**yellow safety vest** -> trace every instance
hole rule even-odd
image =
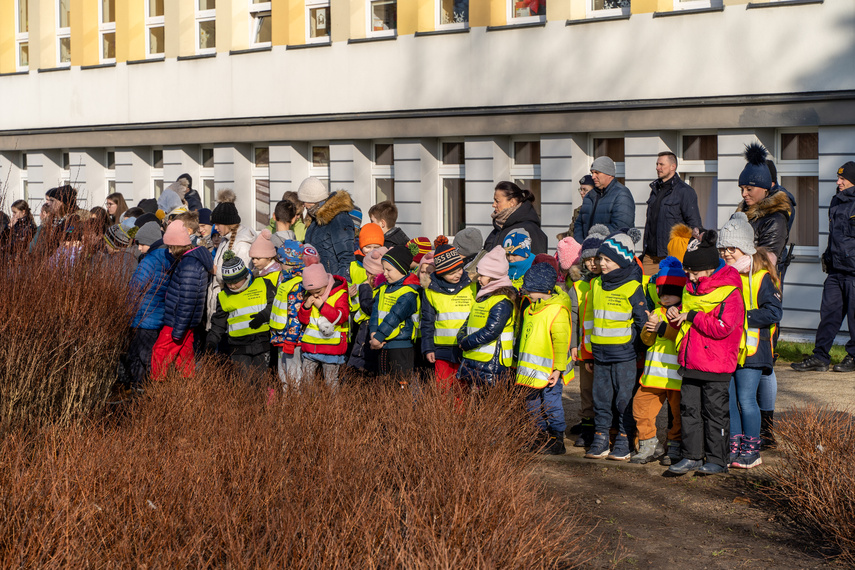
[[[417,301],[417,307],[415,312],[410,318],[413,324],[413,331],[409,339],[413,341],[416,337],[416,332],[419,327],[420,317],[420,296],[415,286],[407,284],[403,285],[393,292],[387,292],[388,284],[384,284],[379,289],[377,302],[378,303],[378,325],[379,327],[397,302],[399,298],[408,293],[415,293]],[[387,342],[396,338],[402,331],[408,321],[404,318],[399,324],[385,339]]]
[[[596,277],[590,282],[580,280],[573,283],[577,293],[579,319],[581,323],[580,332],[579,353],[578,358],[581,360],[588,360],[593,359],[590,343],[590,336],[593,325],[593,321],[585,321],[586,307],[588,301],[591,283],[595,279],[600,279]]]
[[[298,275],[282,283],[278,286],[272,309],[270,323],[270,327],[275,330],[282,330],[287,326],[288,318],[288,296],[302,281],[302,276]]]
[[[281,270],[277,270],[279,271],[274,271],[263,276],[264,277],[261,278],[266,279],[275,285],[277,285],[279,281],[280,273],[281,275]]]
[[[319,320],[321,316],[319,308],[313,305],[311,308],[310,321],[306,326],[302,338],[302,342],[307,344],[322,345],[337,345],[347,336],[349,325],[349,318],[344,318],[336,323],[334,333],[330,336],[325,336],[319,328]],[[330,296],[325,303],[333,307],[342,296],[347,294],[347,288],[345,287]]]
[[[746,275],[740,275],[743,283],[742,292],[746,310],[746,324],[747,322],[747,311],[759,308],[758,296],[763,277],[769,273],[765,270],[761,270],[754,273],[750,278]],[[746,356],[752,356],[757,353],[761,339],[761,329],[757,328],[751,328],[746,326]],[[768,340],[771,346],[772,340],[777,325],[773,325],[765,330],[769,330],[769,338],[764,340]]]
[[[705,295],[694,295],[689,293],[688,289],[684,290],[682,298],[682,305],[681,312],[686,313],[693,310],[706,313],[710,313],[732,293],[737,287],[728,285],[719,287],[713,291]],[[691,327],[691,323],[687,320],[682,323],[675,342],[678,347],[681,345],[683,339]],[[744,364],[746,353],[746,341],[743,326],[743,332],[740,344],[738,360],[739,365]]]
[[[653,344],[646,353],[644,371],[639,383],[646,387],[673,390],[681,390],[682,378],[678,371],[680,367],[678,360],[677,345],[675,341],[657,335]],[[661,321],[667,322],[666,309],[663,307],[659,307],[653,311],[659,316]]]
[[[633,308],[630,298],[642,285],[637,281],[633,280],[611,291],[606,291],[602,286],[602,280],[598,279],[592,282],[590,294],[593,311],[593,323],[591,337],[591,344],[614,345],[629,344],[632,340]]]
[[[367,273],[362,264],[356,261],[352,261],[349,266],[350,284],[355,285],[359,285],[367,281]],[[370,316],[362,312],[360,308],[359,301],[358,290],[357,294],[349,299],[350,312],[354,315],[354,322],[358,324],[368,320]]]
[[[254,278],[251,284],[243,291],[239,293],[231,293],[225,289],[218,293],[218,300],[223,311],[228,312],[228,335],[232,337],[241,337],[268,332],[270,328],[267,322],[257,329],[251,329],[249,323],[256,314],[264,310],[267,305],[267,284],[263,278]]]
[[[649,277],[645,276],[648,281],[645,285],[645,289],[648,295],[653,302],[655,307],[660,305],[660,299],[658,295],[658,290],[655,281]]]
[[[569,354],[569,343],[570,333],[568,328],[567,335],[568,341],[566,347],[555,347],[552,340],[552,330],[561,319],[570,324],[570,314],[559,297],[555,296],[548,300],[530,304],[524,313],[520,339],[519,358],[517,368],[516,383],[538,389],[544,389],[548,384],[548,379],[555,367],[554,355],[556,350],[563,350]],[[570,371],[570,376],[563,379],[565,386],[573,377],[573,367],[571,362],[562,372]]]
[[[430,289],[425,290],[425,296],[427,301],[433,308],[436,314],[434,325],[434,346],[456,346],[456,337],[459,330],[464,325],[475,302],[476,286],[474,281],[453,295],[446,294]]]
[[[498,355],[500,364],[507,367],[511,366],[513,359],[514,331],[514,309],[511,314],[499,338],[487,344],[463,352],[463,357],[472,360],[480,362],[489,362]],[[481,301],[475,301],[466,323],[466,335],[472,334],[485,327],[492,307],[504,300],[510,301],[505,295],[492,295]]]

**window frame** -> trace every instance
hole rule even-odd
[[[270,191],[269,143],[258,143],[252,145],[251,152],[251,177],[252,181],[251,185],[252,193],[252,219],[258,231],[266,227],[273,215],[274,204],[271,202],[272,198]],[[258,191],[257,182],[266,180],[268,186],[267,213],[267,220],[263,223],[258,220]],[[256,150],[260,148],[268,148],[268,162],[267,166],[258,166],[256,162]]]
[[[673,11],[698,10],[713,8],[718,8],[723,6],[723,0],[673,0]]]
[[[308,146],[309,155],[308,156],[308,176],[313,176],[325,182],[329,189],[330,170],[330,166],[329,162],[326,166],[314,166],[314,147],[325,147],[330,148],[330,144],[329,141],[311,141]]]
[[[515,183],[518,180],[541,180],[541,168],[542,156],[539,160],[537,164],[516,164],[515,147],[517,142],[537,142],[541,145],[542,141],[539,137],[523,136],[511,138],[509,150],[509,180]],[[542,217],[541,202],[542,191],[540,188],[536,195],[536,199],[534,205],[538,215]],[[526,188],[534,193],[530,185]]]
[[[441,233],[453,239],[453,234],[446,233],[448,222],[445,215],[445,186],[444,181],[448,179],[458,179],[463,181],[464,200],[461,206],[463,213],[463,227],[465,228],[467,223],[466,216],[465,186],[466,182],[465,151],[465,140],[462,138],[451,138],[447,139],[441,139],[437,141],[438,148],[437,157],[438,190],[437,219],[440,220],[440,227]],[[460,144],[463,148],[463,164],[448,164],[443,162],[443,148],[444,144]]]
[[[328,33],[326,36],[311,38],[311,12],[312,10],[326,7],[331,9],[331,5],[330,0],[305,0],[305,44],[327,44],[331,43],[331,33],[330,24],[331,14],[326,24]]]
[[[104,169],[106,190],[106,194],[108,195],[116,191],[116,155],[115,148],[109,147],[104,149],[105,153]],[[113,153],[114,164],[112,170],[110,167],[109,157],[110,153]],[[112,190],[110,189],[111,181],[113,186]]]
[[[377,185],[377,180],[382,179],[388,179],[392,181],[392,200],[394,204],[395,173],[394,160],[394,142],[390,139],[371,140],[371,204],[372,206],[380,202],[378,198]],[[376,148],[378,144],[387,144],[392,145],[392,150],[393,156],[391,165],[377,165],[377,150]]]
[[[627,16],[631,15],[631,7],[630,5],[623,7],[598,9],[594,8],[594,2],[597,0],[586,0],[586,18],[597,18],[612,17]]]
[[[163,28],[165,41],[165,15],[155,16],[151,16],[151,4],[157,0],[146,0],[144,8],[145,10],[145,29],[146,59],[165,59],[165,46],[164,46],[164,51],[156,54],[151,54],[151,30],[157,28]]]
[[[546,23],[546,15],[539,15],[523,17],[519,17],[515,16],[515,6],[516,0],[507,0],[507,21],[509,25],[537,23]]]
[[[20,160],[18,161],[19,175],[20,187],[22,199],[29,203],[28,174],[28,160],[26,151],[22,151],[20,154]]]
[[[163,164],[159,169],[155,165],[155,152],[159,151],[163,157],[163,147],[151,147],[150,152],[150,158],[149,162],[150,168],[150,183],[151,197],[155,199],[159,198],[159,195],[157,191],[157,182],[160,182],[161,188],[161,192],[165,188],[163,176]]]
[[[216,8],[204,10],[199,8],[199,4],[200,0],[194,0],[195,16],[195,53],[198,55],[216,54]],[[202,48],[200,44],[201,36],[201,23],[210,21],[214,23],[215,36],[214,47],[206,48]]]
[[[16,71],[20,72],[25,71],[29,71],[29,10],[29,0],[15,0],[14,4],[15,18],[15,49]],[[26,3],[27,11],[27,31],[21,33],[20,8],[22,2]],[[28,64],[25,66],[21,65],[21,46],[27,44],[27,54]]]
[[[397,37],[397,0],[366,0],[366,37],[370,38]],[[372,4],[380,2],[395,4],[396,13],[395,28],[387,30],[381,30],[375,31],[373,28],[373,15]]]
[[[71,67],[72,52],[71,37],[71,30],[70,23],[71,13],[70,6],[71,0],[55,0],[55,15],[56,19],[55,23],[56,43],[56,67]],[[69,6],[69,26],[65,27],[60,27],[61,19],[61,2],[67,2]],[[62,51],[61,46],[64,39],[68,39],[69,51],[69,58],[67,62],[61,61],[62,55]]]
[[[98,0],[99,43],[99,60],[101,64],[107,64],[116,63],[115,51],[116,49],[116,33],[115,10],[115,0],[113,0],[114,20],[111,22],[105,22],[104,19],[103,5],[105,0]],[[113,33],[113,45],[114,57],[110,58],[105,57],[105,35]]]
[[[263,48],[272,46],[272,41],[262,42],[255,42],[256,38],[265,18],[272,18],[272,1],[256,3],[251,0],[249,0],[249,23],[250,29],[249,44],[251,48]]]
[[[470,27],[468,16],[464,22],[454,22],[443,24],[441,19],[442,15],[442,0],[436,0],[435,5],[436,6],[435,13],[435,30],[438,31],[450,30],[467,29]]]
[[[782,141],[782,134],[818,134],[818,128],[804,127],[778,128],[775,133],[775,151],[773,159],[777,172],[777,179],[779,186],[784,177],[816,177],[819,182],[820,177],[819,168],[819,152],[816,159],[783,160],[781,156],[783,148]],[[808,246],[794,245],[793,254],[797,256],[811,256],[816,257],[821,254],[821,233],[817,232],[817,246]],[[801,208],[796,214],[793,227],[797,229],[800,219],[804,219],[805,211]],[[822,206],[818,199],[816,215],[819,229],[821,226],[822,218],[820,214]],[[787,246],[793,241],[792,230]],[[819,193],[819,186],[816,191]]]

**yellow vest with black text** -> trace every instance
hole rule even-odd
[[[282,270],[278,270],[268,273],[261,278],[269,280],[273,285],[278,285],[280,275]]]
[[[342,341],[342,337],[347,335],[349,327],[349,318],[343,318],[334,325],[334,333],[330,336],[324,335],[319,326],[319,320],[321,316],[319,308],[313,305],[311,308],[310,319],[304,330],[302,338],[302,342],[307,344],[322,345],[339,345]],[[335,307],[336,302],[343,296],[348,294],[346,286],[331,295],[324,303]]]
[[[241,337],[270,331],[269,323],[265,322],[262,326],[256,329],[250,328],[250,322],[256,314],[264,310],[267,305],[267,281],[262,278],[254,278],[251,284],[243,291],[239,293],[231,293],[224,289],[218,293],[218,299],[222,310],[228,313],[228,335],[232,337]]]
[[[679,368],[677,346],[675,341],[662,337],[657,334],[654,343],[648,350],[645,357],[644,371],[640,380],[640,384],[646,387],[673,390],[681,390],[682,378],[678,372]],[[652,312],[659,316],[661,321],[667,323],[666,311],[665,307],[659,307]]]
[[[748,311],[759,308],[759,304],[758,300],[759,292],[764,277],[769,272],[765,270],[761,270],[754,273],[750,278],[746,275],[740,274],[743,285],[742,292],[746,310],[746,324]],[[746,356],[752,356],[757,353],[761,339],[761,329],[757,328],[751,328],[746,325]],[[763,339],[769,341],[770,346],[776,329],[776,325],[772,325],[769,329],[770,334],[768,339]]]
[[[505,325],[499,339],[463,352],[464,358],[479,362],[490,362],[496,355],[498,350],[499,363],[504,366],[509,367],[513,361],[514,333],[514,310],[512,310],[511,315]],[[491,295],[480,301],[475,301],[466,323],[466,335],[472,334],[486,326],[490,311],[495,305],[502,301],[510,301],[505,295]]]
[[[270,327],[275,330],[282,330],[287,326],[288,318],[288,296],[302,281],[302,276],[298,275],[282,283],[278,286],[272,309],[270,323]]]
[[[728,297],[737,288],[729,285],[719,287],[705,295],[694,295],[689,293],[687,289],[683,292],[681,311],[683,314],[693,310],[706,313],[710,313]],[[739,366],[744,364],[746,355],[746,337],[744,328],[743,328],[737,361]],[[677,336],[675,343],[678,348],[691,327],[691,323],[686,319],[682,324]]]
[[[474,281],[453,295],[446,294],[430,289],[425,290],[426,301],[433,307],[435,313],[434,330],[434,345],[443,347],[457,345],[456,337],[459,330],[464,325],[475,302],[476,286]]]
[[[523,315],[520,336],[519,359],[517,365],[516,383],[536,389],[542,389],[547,387],[549,377],[554,369],[554,353],[556,349],[552,340],[552,329],[557,319],[565,319],[569,324],[570,316],[565,306],[559,301],[549,303],[552,299],[529,305]],[[569,328],[567,347],[557,347],[557,350],[563,350],[569,352]],[[565,385],[569,382],[571,378],[564,378]]]
[[[378,325],[379,327],[397,302],[399,298],[408,293],[413,293],[416,295],[417,305],[415,313],[409,317],[413,324],[412,335],[411,333],[410,340],[416,339],[416,332],[419,326],[420,316],[420,296],[418,291],[415,286],[406,284],[391,293],[387,292],[389,284],[385,284],[380,287],[376,302],[378,305]],[[407,319],[403,319],[399,324],[386,338],[385,341],[390,341],[398,337],[405,327],[407,323]]]
[[[633,280],[613,290],[607,292],[602,286],[602,280],[598,279],[592,282],[589,302],[593,302],[593,322],[590,340],[592,344],[611,345],[629,344],[632,340],[633,308],[630,298],[640,287],[640,282]]]

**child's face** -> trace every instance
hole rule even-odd
[[[372,216],[370,216],[370,219],[371,223],[378,224],[384,232],[385,233],[388,229],[385,221]]]
[[[599,262],[600,269],[603,274],[607,274],[619,268],[618,264],[614,261],[607,257],[600,254],[597,258]]]
[[[461,267],[449,273],[440,276],[445,280],[450,283],[455,284],[459,283],[463,275],[463,268]]]
[[[491,281],[492,283],[492,278],[482,275],[479,274],[477,278],[478,282],[481,287],[486,287]]]
[[[381,245],[375,244],[366,244],[365,246],[361,248],[362,254],[366,255],[372,251],[377,249],[381,247]]]
[[[711,270],[695,271],[687,270],[686,272],[689,280],[694,283],[698,283],[700,278],[704,277],[708,277],[713,274],[714,270],[710,269]]]
[[[399,270],[386,261],[382,261],[383,271],[384,276],[388,283],[393,283],[403,278],[404,276]]]
[[[209,237],[211,235],[212,229],[212,225],[206,224],[199,224],[200,232],[201,236],[205,237]]]
[[[235,283],[226,283],[227,286],[230,290],[235,291],[240,290],[246,283],[248,278],[247,278]]]
[[[435,266],[430,264],[422,264],[419,268],[419,276],[420,280],[423,278],[429,278],[430,274],[435,271]]]
[[[506,257],[509,263],[512,263],[525,260],[526,258],[527,257],[517,255],[515,254],[507,254]]]
[[[675,295],[660,295],[660,302],[662,306],[667,307],[675,306],[680,304],[681,298]]]
[[[252,262],[255,269],[260,270],[266,268],[273,260],[273,258],[269,258],[253,257]]]
[[[535,301],[544,300],[551,298],[552,294],[550,293],[546,293],[532,292],[528,294],[530,298]]]
[[[598,257],[592,257],[584,260],[584,264],[589,271],[594,274],[601,274],[601,269],[599,263]]]
[[[318,297],[322,296],[323,292],[324,292],[325,288],[318,288],[316,289],[308,290],[306,291],[309,296]]]
[[[141,253],[143,254],[147,253],[150,249],[150,245],[148,245],[138,244],[138,248]]]

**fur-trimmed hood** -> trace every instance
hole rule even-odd
[[[338,215],[342,213],[348,213],[354,209],[354,203],[348,192],[344,190],[340,190],[331,194],[320,206],[314,216],[317,224],[321,226],[329,224]]]
[[[778,213],[782,213],[788,217],[792,215],[793,207],[791,202],[785,192],[776,191],[757,203],[751,206],[746,206],[744,199],[740,204],[737,210],[745,213],[749,221],[753,221],[768,216]]]
[[[581,280],[583,276],[583,270],[582,265],[578,264],[573,264],[566,273],[569,278],[574,282]]]

